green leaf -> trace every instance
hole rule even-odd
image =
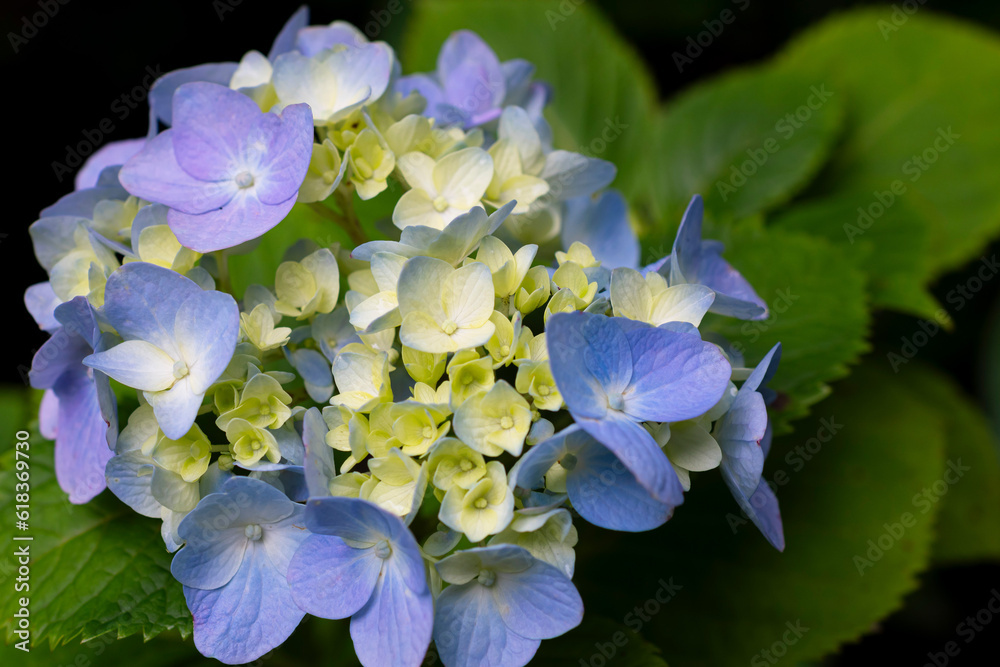
[[[192,632],[192,621],[179,583],[169,574],[171,555],[164,549],[157,522],[140,516],[107,493],[85,505],[71,505],[55,480],[52,459],[53,444],[35,436],[30,440],[30,529],[16,534],[33,537],[32,541],[14,542],[15,486],[15,456],[12,444],[0,459],[0,513],[8,518],[0,526],[0,542],[9,545],[28,545],[30,552],[30,590],[18,593],[12,584],[0,587],[0,613],[3,632],[8,643],[16,639],[14,615],[20,597],[30,597],[32,646],[48,638],[51,647],[78,637],[88,639],[113,632],[120,638],[141,632],[146,639],[172,628],[186,636]]]
[[[750,322],[714,316],[705,319],[704,328],[721,333],[745,354],[748,363],[756,363],[777,341],[783,344],[781,364],[771,386],[785,395],[776,416],[779,432],[789,420],[805,415],[807,407],[829,394],[828,383],[847,374],[848,368],[867,347],[865,340],[868,324],[864,277],[843,252],[821,239],[777,229],[755,230],[745,225],[728,230],[724,256],[746,277],[769,306],[770,314],[767,320]]]
[[[657,97],[655,85],[644,62],[591,5],[557,1],[494,0],[472,3],[455,0],[428,0],[415,5],[404,43],[402,62],[406,73],[435,70],[438,51],[450,33],[461,28],[476,31],[496,52],[501,60],[524,58],[536,65],[536,78],[552,84],[554,95],[546,115],[552,124],[556,147],[611,161],[619,168],[614,185],[629,196],[645,188],[651,131],[651,118]]]
[[[1000,560],[1000,472],[997,441],[984,414],[961,391],[949,377],[928,366],[908,364],[899,370],[900,377],[911,391],[927,402],[927,409],[936,411],[944,417],[947,436],[946,445],[946,475],[953,480],[940,502],[933,553],[934,563],[945,564],[989,559]]]
[[[1000,77],[1000,42],[994,34],[923,9],[899,25],[892,23],[890,6],[846,13],[801,34],[779,57],[780,65],[826,84],[847,102],[846,133],[815,195],[861,190],[871,193],[890,191],[894,182],[907,190],[900,196],[933,222],[930,263],[934,276],[963,265],[1000,231],[1000,190],[995,186],[1000,178],[1000,134],[995,127],[1000,113],[1000,100],[995,93],[995,83]]]
[[[844,253],[868,274],[872,305],[892,309],[934,320],[938,312],[945,313],[926,287],[929,277],[930,223],[920,211],[905,201],[898,202],[874,220],[864,216],[864,211],[874,200],[870,191],[848,193],[812,201],[793,207],[769,222],[769,226],[814,234],[823,237],[844,248]]]
[[[551,640],[543,641],[539,650],[530,664],[551,667],[577,667],[581,665],[606,664],[613,667],[668,667],[658,648],[631,629],[619,623],[597,615],[586,615],[581,625],[566,634]]]
[[[904,595],[918,586],[917,576],[929,560],[937,503],[918,505],[913,496],[941,478],[948,432],[945,419],[910,391],[906,377],[893,376],[885,364],[862,365],[822,406],[822,415],[799,424],[795,435],[776,439],[765,469],[765,479],[776,482],[787,544],[784,554],[774,550],[741,514],[716,472],[696,476],[685,502],[667,525],[651,534],[618,537],[599,554],[579,554],[577,580],[587,585],[583,600],[595,611],[641,625],[643,635],[660,647],[667,659],[677,664],[718,665],[770,664],[760,653],[766,648],[788,665],[817,659],[872,629],[872,625],[898,607]],[[648,605],[655,595],[654,579],[671,577],[682,588],[664,605]],[[580,533],[581,549],[595,535]]]
[[[653,196],[658,220],[665,225],[655,232],[672,235],[692,195],[702,194],[708,217],[717,222],[749,217],[784,203],[810,180],[828,156],[840,125],[843,98],[801,73],[771,68],[748,69],[724,75],[690,89],[668,105],[658,121],[655,148],[649,154],[654,166]]]

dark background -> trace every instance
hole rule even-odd
[[[45,340],[19,301],[25,287],[46,277],[32,255],[27,229],[39,210],[72,189],[72,174],[58,178],[52,163],[65,163],[68,149],[110,122],[114,130],[102,134],[101,143],[144,135],[148,123],[141,85],[149,70],[163,72],[200,63],[237,60],[250,48],[266,52],[278,28],[300,3],[259,0],[201,0],[197,2],[60,0],[4,0],[0,13],[2,85],[5,100],[3,125],[5,218],[0,241],[0,259],[4,274],[4,331],[14,339],[14,356],[0,366],[0,383],[21,384],[20,368],[29,366],[32,352]],[[754,0],[699,58],[679,72],[670,55],[685,48],[687,38],[705,29],[701,22],[717,18],[723,9],[734,6],[730,0],[667,3],[642,0],[602,0],[597,3],[620,32],[634,44],[652,68],[663,99],[725,69],[766,58],[780,49],[791,36],[834,12],[865,3],[831,1]],[[982,565],[934,570],[922,576],[922,587],[906,599],[904,608],[826,662],[831,665],[882,664],[922,665],[929,662],[928,651],[940,651],[947,641],[958,639],[955,626],[984,606],[993,588],[1000,589],[1000,565]],[[993,280],[971,308],[955,314],[956,332],[934,337],[923,354],[951,373],[981,402],[981,352],[999,287]],[[343,18],[361,27],[386,8],[388,0],[326,1],[311,2],[313,25]],[[1000,3],[963,1],[944,3],[929,1],[924,10],[951,14],[1000,31]],[[1000,651],[1000,621],[999,617],[949,664],[996,664]],[[911,318],[880,314],[875,321],[876,352],[914,330]],[[393,18],[380,36],[398,48],[409,7],[417,0],[401,0],[405,14]],[[942,278],[934,289],[939,299],[973,272],[973,266]],[[51,16],[33,26],[28,23],[46,7]],[[140,98],[134,111],[120,98],[124,95]]]

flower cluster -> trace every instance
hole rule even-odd
[[[30,381],[45,392],[39,416],[43,432],[54,439],[58,480],[75,504],[89,501],[106,487],[138,513],[162,520],[162,535],[194,619],[194,640],[200,652],[228,664],[248,663],[282,643],[306,614],[349,621],[357,656],[367,666],[421,665],[431,641],[447,667],[526,665],[542,641],[578,625],[584,605],[573,584],[577,519],[619,532],[653,530],[670,519],[697,472],[719,468],[736,501],[778,550],[784,546],[777,501],[760,475],[770,442],[766,384],[779,362],[776,347],[753,369],[724,340],[703,338],[698,328],[708,311],[746,319],[765,318],[767,306],[721,255],[721,244],[701,239],[702,200],[691,200],[670,256],[643,267],[623,197],[608,189],[616,170],[606,161],[556,149],[542,112],[551,93],[524,60],[501,62],[476,34],[458,31],[442,46],[436,72],[402,76],[392,48],[343,23],[311,27],[303,9],[285,25],[267,56],[252,50],[238,63],[204,65],[166,74],[152,87],[150,135],[98,151],[78,177],[76,190],[45,210],[30,230],[36,254],[51,279],[28,289],[25,305],[51,338],[35,356]],[[226,267],[230,256],[255,252],[259,237],[300,209],[319,212],[359,241],[352,251],[304,240],[289,248],[270,285],[251,285],[234,296]],[[354,211],[358,201],[395,196],[389,235],[371,240]],[[130,411],[119,433],[118,405]]]

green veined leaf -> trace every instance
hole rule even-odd
[[[71,505],[55,480],[52,459],[53,444],[34,435],[30,441],[30,515],[28,531],[16,531],[19,536],[33,536],[33,541],[14,542],[15,484],[15,456],[12,443],[3,455],[0,476],[0,511],[9,518],[0,527],[0,540],[8,545],[27,546],[30,551],[28,590],[16,591],[14,585],[0,587],[0,613],[4,619],[2,626],[7,643],[21,640],[12,633],[16,628],[15,612],[22,596],[30,598],[31,644],[36,647],[46,638],[52,646],[80,637],[85,640],[113,632],[120,638],[141,632],[146,639],[172,628],[186,636],[192,632],[192,622],[181,587],[168,571],[171,558],[161,539],[158,522],[138,515],[107,493],[85,505]]]
[[[1000,41],[993,33],[923,10],[900,23],[889,6],[846,13],[803,33],[778,57],[780,66],[824,82],[844,96],[847,106],[844,138],[814,194],[819,195],[850,191],[883,192],[905,187],[903,198],[933,222],[930,267],[933,276],[963,265],[1000,231],[1000,193],[996,186],[1000,173],[1000,131],[995,120],[1000,114],[1000,99],[992,92],[1000,75]]]
[[[668,104],[658,119],[655,146],[649,157],[654,166],[652,197],[659,226],[650,233],[655,238],[671,238],[692,195],[703,195],[708,217],[718,223],[754,216],[787,201],[812,178],[828,156],[840,126],[844,93],[820,79],[772,67],[759,67],[730,73],[693,87]]]

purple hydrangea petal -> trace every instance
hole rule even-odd
[[[317,55],[325,50],[332,49],[340,44],[354,49],[368,44],[368,39],[355,27],[347,22],[337,21],[330,25],[304,27],[297,32],[295,43],[296,49],[304,55],[310,57]]]
[[[425,585],[422,592],[415,592],[411,587],[409,574],[394,565],[395,558],[389,558],[367,604],[351,618],[350,631],[358,658],[363,665],[390,665],[402,667],[417,667],[423,663],[432,634],[434,614],[432,595]]]
[[[295,553],[289,566],[287,578],[295,602],[306,612],[322,618],[339,619],[353,615],[367,604],[376,588],[384,561],[376,555],[374,549],[350,547],[338,536],[313,534],[308,536]]]
[[[227,87],[239,63],[225,62],[227,63],[211,63],[175,70],[168,73],[156,80],[150,90],[148,95],[150,107],[155,115],[167,125],[173,125],[173,101],[174,95],[178,88],[184,84],[194,82],[211,82]]]
[[[305,104],[294,104],[283,109],[280,116],[265,114],[257,119],[247,141],[251,146],[258,141],[266,146],[260,166],[261,172],[257,178],[256,195],[264,204],[279,205],[296,196],[308,170],[313,140],[313,120],[310,108]],[[247,163],[252,165],[251,157],[247,156]]]
[[[305,614],[294,602],[284,574],[272,564],[260,544],[251,544],[239,569],[228,584],[210,591],[184,586],[185,597],[194,618],[194,642],[199,651],[207,657],[213,657],[226,664],[242,664],[253,661],[280,645],[289,637]]]
[[[260,236],[274,227],[288,215],[296,201],[296,194],[284,202],[272,206],[264,204],[245,190],[239,190],[224,207],[199,214],[191,214],[172,208],[168,215],[170,227],[183,245],[199,252],[211,252],[232,247]]]
[[[46,389],[40,402],[38,418],[39,431],[43,438],[50,440],[56,440],[58,429],[59,401],[55,393],[52,389]]]
[[[188,175],[201,181],[221,180],[235,176],[234,170],[244,167],[243,146],[256,122],[263,115],[256,103],[247,96],[223,86],[201,82],[180,85],[173,98],[173,117],[172,144],[177,163]]]
[[[495,53],[476,33],[466,30],[453,32],[442,46],[437,62],[438,72],[448,102],[470,116],[481,114],[500,107],[506,94],[506,78]]]
[[[296,10],[293,14],[286,22],[279,33],[276,37],[268,54],[268,60],[273,61],[277,56],[295,49],[296,41],[296,37],[300,31],[308,25],[310,12],[307,5],[303,5]]]
[[[77,173],[75,179],[75,187],[77,191],[97,186],[99,177],[105,168],[112,166],[118,166],[123,165],[145,145],[147,139],[143,137],[135,139],[124,140],[111,142],[103,146],[91,155]]]
[[[108,427],[101,412],[94,380],[82,371],[63,374],[53,388],[59,400],[59,412],[55,450],[55,473],[61,489],[68,494],[71,503],[82,504],[90,501],[106,487],[105,468],[113,454],[107,445],[106,435]]]
[[[129,193],[146,200],[167,205],[172,209],[192,215],[202,214],[223,207],[235,197],[239,189],[233,179],[208,181],[197,179],[183,169],[177,161],[174,148],[174,130],[167,130],[148,141],[146,145],[123,166],[120,175],[121,181]]]
[[[754,523],[772,546],[779,551],[783,551],[785,547],[785,541],[781,517],[777,499],[773,491],[766,480],[762,480],[752,496],[747,501],[742,495],[736,495],[735,497],[741,508]]]
[[[55,308],[60,304],[60,300],[55,294],[50,283],[47,281],[29,286],[24,293],[24,301],[26,308],[41,329],[50,333],[60,326],[54,315]]]

